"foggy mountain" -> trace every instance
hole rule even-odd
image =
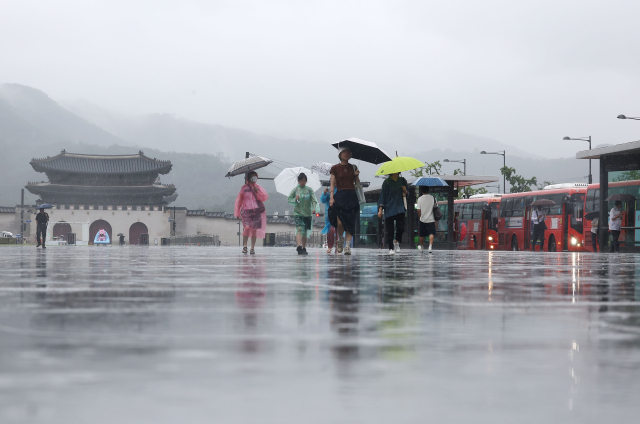
[[[46,144],[60,141],[69,142],[87,142],[101,146],[107,146],[115,144],[126,144],[125,141],[90,123],[64,108],[41,91],[27,86],[16,84],[1,84],[0,89],[0,120],[3,130],[0,137],[8,141],[23,142],[34,142]]]
[[[144,116],[131,116],[108,111],[88,102],[67,103],[68,110],[37,89],[15,84],[5,84],[0,87],[0,147],[4,153],[0,157],[0,205],[13,205],[19,202],[20,189],[29,181],[39,181],[47,177],[32,170],[29,164],[30,158],[57,155],[63,148],[70,152],[102,154],[128,154],[142,150],[149,156],[173,161],[173,170],[161,181],[176,184],[179,196],[175,206],[231,211],[241,178],[223,178],[231,162],[242,159],[247,151],[279,161],[259,172],[262,177],[274,176],[285,166],[300,165],[308,167],[318,161],[337,162],[337,151],[327,142],[314,142],[280,139],[222,126],[194,122],[168,114],[152,114]],[[507,150],[507,165],[516,168],[517,173],[527,178],[535,175],[539,180],[587,182],[588,162],[574,159],[540,159],[498,141],[461,133],[449,132],[434,135],[433,139],[414,142],[407,148],[405,143],[374,140],[391,155],[413,156],[425,162],[447,159],[467,159],[467,174],[498,176],[503,157],[495,155],[480,155],[479,151]],[[262,181],[271,195],[267,207],[269,212],[289,210],[285,197],[276,193],[272,181]],[[372,177],[378,166],[356,162],[361,168],[364,180],[378,186],[383,180]],[[452,173],[454,169],[464,167],[458,163],[443,163],[443,173]],[[405,140],[414,136],[398,131],[398,137]],[[597,160],[592,168],[597,180]],[[32,203],[36,199],[27,193],[27,201]],[[359,135],[349,134],[344,138]]]

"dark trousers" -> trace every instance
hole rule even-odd
[[[612,242],[610,250],[610,252],[619,252],[619,238],[621,231],[619,230],[610,230],[610,231],[612,235]]]
[[[38,226],[37,224],[36,236],[36,240],[38,244],[42,244],[43,246],[45,245],[47,229],[47,225],[43,225],[39,224]]]
[[[385,226],[388,244],[390,249],[394,249],[394,221],[395,223],[395,233],[396,235],[395,240],[400,241],[402,240],[402,236],[404,232],[405,218],[404,214],[398,214],[393,216],[385,218]]]
[[[597,233],[595,233],[591,232],[592,244],[593,251],[595,254],[598,250],[597,251],[598,242],[598,238]]]
[[[545,230],[541,229],[539,224],[534,224],[533,229],[533,236],[532,251],[535,251],[535,248],[538,240],[540,240],[540,251],[543,251],[544,243],[544,236]]]

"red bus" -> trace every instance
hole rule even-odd
[[[533,226],[531,222],[532,204],[535,200],[546,199],[553,201],[556,205],[542,208],[547,214],[545,237],[543,251],[584,251],[583,220],[585,200],[588,185],[583,183],[568,183],[547,186],[543,190],[527,192],[506,194],[501,197],[498,242],[500,250],[532,250],[532,240]]]
[[[630,198],[622,203],[624,212],[622,220],[622,230],[620,236],[620,243],[627,246],[635,246],[636,242],[640,242],[640,230],[628,227],[640,227],[640,214],[637,207],[637,200]],[[640,199],[640,180],[628,180],[630,181],[609,182],[608,187],[608,195],[621,194],[627,194],[632,196],[636,199]],[[600,184],[589,184],[585,202],[585,213],[596,211],[600,210]],[[593,252],[592,244],[591,221],[585,219],[584,228],[584,243],[585,247],[588,251]],[[614,202],[609,201],[607,208],[607,217],[609,212],[614,206]],[[608,222],[598,224],[602,227],[608,228]],[[610,246],[610,239],[606,244]]]
[[[454,200],[454,240],[457,244],[457,250],[497,250],[499,209],[502,194],[489,193],[472,196],[468,199]],[[448,206],[446,200],[437,203],[444,216],[437,224],[437,230],[436,239],[440,241],[446,241]]]

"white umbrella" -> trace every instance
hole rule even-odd
[[[333,165],[329,163],[325,162],[318,162],[312,166],[310,170],[315,171],[326,176],[330,176],[330,171]]]
[[[304,172],[307,177],[307,184],[313,191],[317,191],[321,186],[321,184],[318,175],[303,167],[295,167],[293,168],[285,168],[274,180],[277,192],[288,196],[293,189],[298,185],[298,176]]]

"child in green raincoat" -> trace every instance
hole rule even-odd
[[[307,240],[312,231],[313,216],[319,208],[317,199],[314,192],[311,188],[306,186],[307,181],[307,177],[304,173],[300,173],[298,177],[298,185],[291,192],[288,197],[289,204],[295,205],[294,211],[294,215],[296,226],[296,233],[297,249],[298,255],[307,255],[306,246]]]

